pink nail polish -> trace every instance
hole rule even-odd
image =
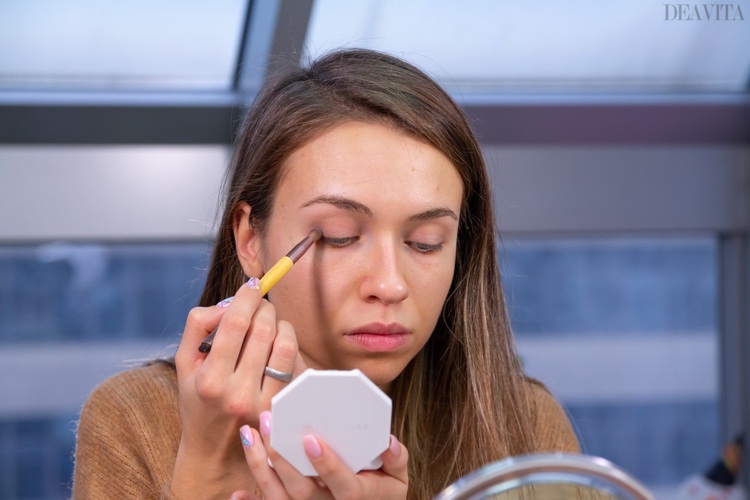
[[[258,290],[261,288],[260,281],[258,278],[254,277],[250,277],[246,284],[247,287]]]
[[[394,435],[391,435],[390,438],[389,450],[394,457],[398,457],[400,455],[401,449],[401,445],[400,443]]]
[[[249,426],[245,425],[240,428],[241,441],[244,447],[251,448],[254,444],[254,440]]]
[[[319,442],[314,436],[310,435],[305,435],[303,438],[303,446],[306,453],[309,457],[315,459],[319,458],[322,454],[322,449]]]
[[[261,433],[265,436],[269,436],[271,432],[271,414],[268,410],[260,413],[259,417],[260,423],[260,429]]]

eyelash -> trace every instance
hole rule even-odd
[[[439,251],[443,248],[443,244],[431,244],[416,242],[406,242],[413,248],[417,251],[421,253],[426,253],[424,254],[433,253]]]
[[[352,243],[356,242],[359,238],[358,236],[337,238],[324,236],[320,240],[325,244],[334,247],[340,248]]]
[[[341,248],[346,246],[359,240],[359,236],[335,238],[323,236],[320,242],[335,248]],[[407,241],[406,243],[418,252],[426,254],[436,252],[442,250],[443,246],[442,244],[430,244],[411,241]]]

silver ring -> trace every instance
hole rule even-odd
[[[276,370],[267,366],[264,369],[264,374],[279,381],[287,383],[292,380],[292,373],[284,372]]]

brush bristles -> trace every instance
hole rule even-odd
[[[313,229],[306,238],[305,238],[290,251],[287,255],[294,263],[317,241],[322,237],[322,231],[318,229]]]

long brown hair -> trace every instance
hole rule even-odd
[[[496,249],[497,237],[487,170],[477,141],[461,109],[433,80],[413,66],[397,58],[369,50],[355,49],[332,52],[306,67],[282,74],[266,85],[247,114],[237,142],[226,182],[226,201],[201,303],[205,307],[233,294],[245,279],[234,246],[232,226],[234,209],[243,201],[252,205],[253,225],[264,234],[286,158],[307,141],[342,122],[356,120],[390,124],[434,146],[451,160],[463,180],[463,191],[454,279],[437,326],[425,347],[394,382],[392,397],[394,406],[393,431],[409,450],[410,498],[429,498],[458,477],[499,458],[530,452],[534,446],[524,379],[518,365],[500,283]]]

